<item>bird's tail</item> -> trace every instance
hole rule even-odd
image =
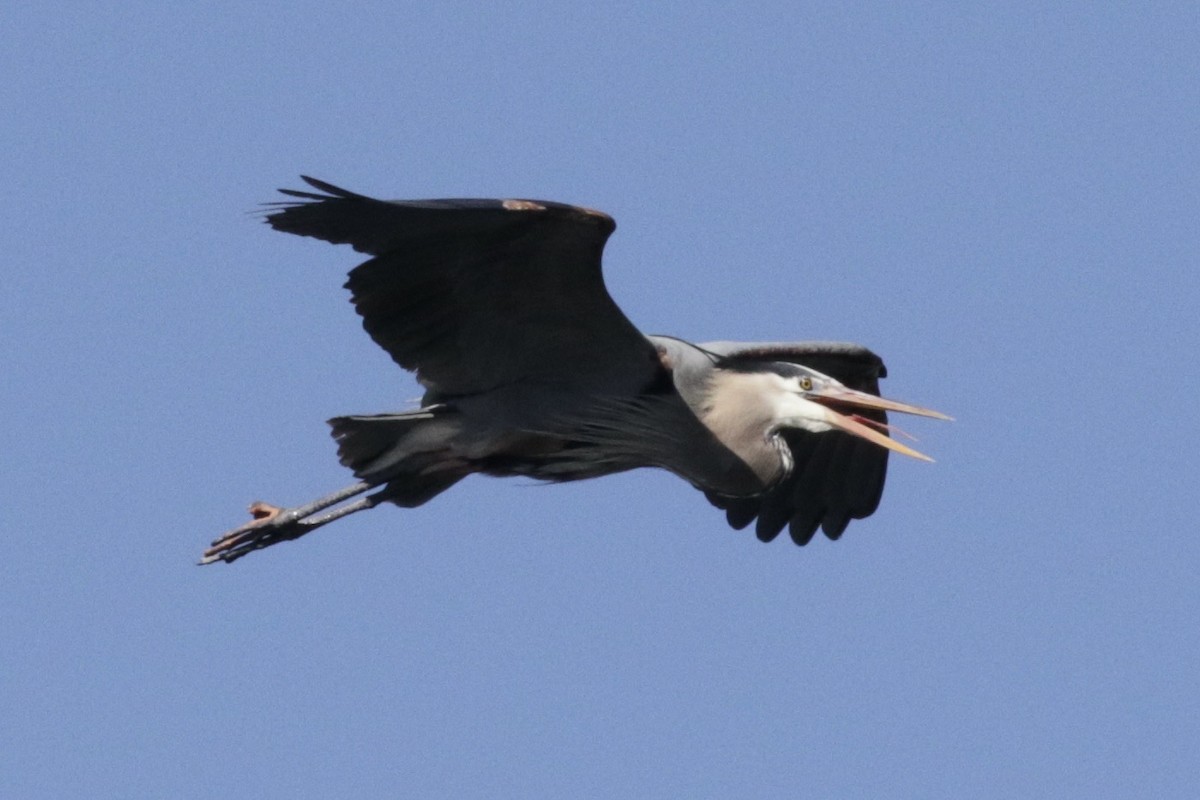
[[[328,421],[338,448],[339,461],[361,479],[376,485],[387,484],[382,499],[404,507],[419,506],[455,483],[471,471],[465,462],[453,454],[452,441],[461,429],[456,415],[439,406],[406,413],[336,417]]]

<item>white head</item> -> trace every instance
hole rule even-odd
[[[772,362],[759,365],[769,387],[773,421],[772,429],[793,428],[819,433],[836,429],[865,439],[888,449],[922,460],[931,461],[928,457],[900,443],[883,433],[888,428],[882,419],[871,419],[852,413],[855,408],[900,412],[948,420],[947,416],[935,411],[887,399],[849,388],[833,378],[810,368],[787,362]],[[840,413],[837,408],[851,413]]]

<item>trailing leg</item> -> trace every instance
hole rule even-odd
[[[454,453],[453,441],[460,428],[456,416],[440,405],[408,413],[334,418],[330,421],[342,463],[354,471],[360,482],[296,508],[282,508],[262,502],[254,503],[249,510],[254,519],[220,536],[203,555],[200,563],[232,562],[256,550],[284,541],[296,539],[333,521],[384,502],[410,508],[422,505],[476,469]],[[338,504],[376,488],[374,493],[344,505]]]
[[[314,515],[373,488],[371,483],[361,482],[320,498],[306,505],[290,509],[281,508],[260,501],[250,505],[251,521],[227,532],[212,542],[212,546],[204,552],[200,565],[221,561],[230,563],[252,551],[283,541],[296,539],[330,522],[361,510],[373,507],[381,501],[378,492],[318,516]]]

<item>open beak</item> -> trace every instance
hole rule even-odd
[[[951,421],[952,418],[939,412],[843,387],[822,389],[809,395],[809,399],[825,405],[825,422],[836,428],[907,456],[931,462],[931,458],[901,443],[868,425],[829,407],[830,404],[904,413]]]

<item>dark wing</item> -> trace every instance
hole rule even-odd
[[[818,434],[788,429],[783,435],[793,457],[793,472],[766,494],[751,498],[729,498],[707,493],[710,502],[726,511],[728,522],[736,529],[744,528],[757,518],[756,533],[760,540],[771,541],[788,525],[791,538],[799,545],[808,544],[819,526],[831,540],[839,538],[851,520],[869,517],[878,507],[886,476],[888,450],[870,442],[836,430]],[[699,345],[727,362],[789,362],[799,364],[829,375],[850,388],[879,395],[878,379],[887,376],[883,361],[871,351],[855,344],[832,342],[766,343],[716,342]],[[881,411],[860,409],[854,413],[886,423],[886,415]]]
[[[602,392],[635,391],[652,380],[659,370],[656,350],[611,300],[602,280],[601,252],[615,225],[611,218],[598,212],[557,203],[517,200],[380,201],[306,177],[304,181],[324,193],[280,190],[297,201],[274,203],[265,220],[278,230],[350,245],[374,257],[352,270],[346,285],[367,332],[402,368],[415,371],[423,385],[441,394],[471,394],[518,382],[539,382]]]

